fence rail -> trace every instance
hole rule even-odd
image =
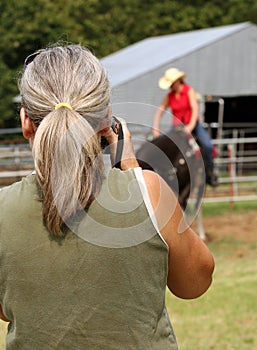
[[[228,138],[213,140],[213,144],[218,145],[219,151],[223,148],[222,152],[220,154],[215,160],[215,164],[218,171],[220,187],[222,187],[224,191],[215,191],[210,190],[205,192],[207,192],[203,201],[206,203],[217,202],[231,202],[240,201],[257,200],[257,174],[257,149],[257,137],[235,137],[233,138]],[[251,152],[244,151],[244,146],[251,144],[252,148]],[[227,195],[223,195],[225,191]],[[245,183],[248,187],[243,185]],[[223,187],[227,185],[227,188]]]
[[[20,178],[28,175],[33,171],[31,170],[16,170],[14,171],[1,171],[0,174],[0,178],[5,179],[12,178],[10,179]]]
[[[253,137],[240,137],[238,138],[231,138],[217,139],[213,140],[213,144],[219,147],[220,152],[215,160],[215,164],[219,177],[219,181],[220,185],[217,190],[213,190],[207,187],[206,195],[203,202],[217,202],[245,200],[257,200],[257,138]],[[15,179],[28,175],[33,169],[33,158],[28,144],[11,144],[7,145],[0,145],[0,179]],[[247,191],[241,194],[240,186],[244,183],[248,183]],[[244,147],[248,144],[252,145],[250,152],[244,151]],[[219,187],[222,187],[222,191],[219,193]],[[244,194],[248,191],[249,195]],[[10,129],[7,133],[11,133]]]
[[[6,141],[0,145],[0,178],[3,182],[5,180],[14,181],[31,173],[33,169],[33,159],[29,144],[27,143],[17,143],[16,144],[17,140],[9,140],[7,143]],[[21,133],[21,129],[18,128],[14,129],[0,129],[0,134],[17,134]]]

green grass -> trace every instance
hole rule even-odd
[[[231,207],[230,203],[226,202],[216,203],[204,203],[202,206],[202,212],[204,217],[219,215],[231,214],[244,213],[248,212],[250,210],[257,210],[257,201],[239,201],[233,203],[233,207]]]
[[[257,300],[256,296],[257,288],[257,244],[253,243],[244,243],[232,238],[227,238],[220,242],[211,244],[210,248],[215,258],[216,264],[213,283],[208,291],[204,295],[197,299],[189,301],[181,300],[175,297],[169,292],[167,292],[167,306],[178,342],[180,346],[180,350],[240,350],[257,349],[257,335],[256,331],[257,317]]]

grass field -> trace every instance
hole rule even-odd
[[[252,350],[257,349],[257,262],[257,232],[255,222],[249,222],[248,214],[252,218],[256,218],[257,203],[253,202],[235,203],[233,210],[230,209],[228,203],[220,204],[205,204],[203,208],[203,214],[221,234],[217,237],[212,236],[207,243],[215,258],[216,264],[213,283],[209,290],[200,298],[188,301],[179,299],[167,291],[167,306],[177,339],[181,350]],[[4,349],[6,323],[0,322],[0,350]],[[223,227],[220,223],[225,217],[228,223],[224,231],[229,227],[233,233],[222,231]],[[239,225],[242,225],[243,234],[237,235],[240,230]],[[233,230],[233,224],[237,231]]]
[[[244,243],[232,238],[226,238],[224,241],[209,245],[215,257],[216,265],[213,283],[211,287],[207,293],[198,299],[190,301],[181,300],[167,293],[167,306],[178,342],[181,350],[249,350],[257,349],[257,335],[256,331],[257,319],[257,243]]]

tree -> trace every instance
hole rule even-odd
[[[194,0],[165,0],[161,2],[156,0],[39,0],[35,2],[28,0],[9,0],[0,2],[0,73],[1,77],[0,86],[0,127],[16,126],[18,120],[13,98],[18,92],[16,81],[18,73],[23,68],[23,62],[26,56],[38,49],[60,40],[75,43],[80,43],[91,48],[96,55],[100,58],[145,38],[150,37],[245,21],[251,21],[257,24],[257,4],[255,0]]]

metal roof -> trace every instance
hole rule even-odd
[[[249,21],[241,23],[167,35],[147,38],[105,57],[100,60],[108,73],[112,89],[112,104],[137,102],[157,106],[165,92],[158,87],[158,80],[164,74],[165,70],[173,66],[178,68],[186,73],[186,81],[200,94],[226,97],[235,96],[257,96],[257,26]],[[126,109],[130,108],[128,104]]]
[[[179,59],[188,55],[200,49],[212,44],[253,25],[249,21],[237,24],[229,25],[180,33],[149,38],[143,40],[107,56],[101,60],[102,65],[107,69],[112,87],[115,87],[142,75],[152,71],[160,66],[164,66],[168,63]]]

